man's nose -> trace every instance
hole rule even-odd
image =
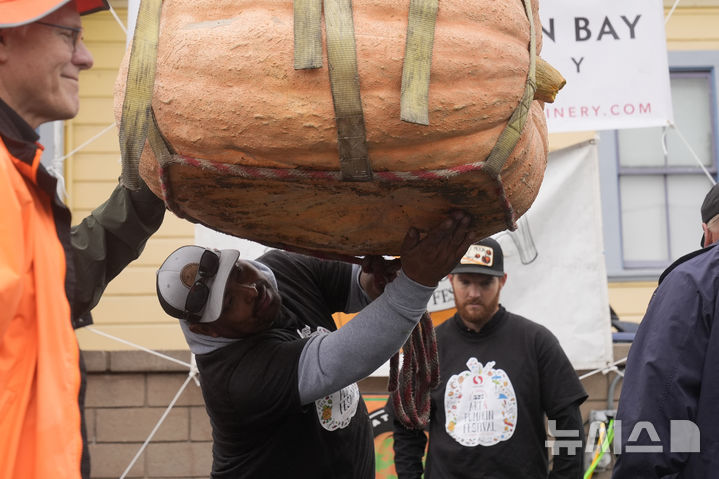
[[[480,286],[472,285],[473,286],[469,286],[467,290],[470,297],[475,298],[480,297],[482,293],[482,289]]]
[[[244,297],[249,301],[256,299],[258,297],[259,293],[257,289],[256,283],[246,283],[237,285],[242,289],[244,293]]]
[[[83,38],[78,39],[78,40],[73,53],[73,63],[78,66],[80,70],[87,70],[93,67],[94,61],[92,55],[89,50],[84,43]]]

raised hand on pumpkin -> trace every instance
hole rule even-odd
[[[472,243],[479,239],[476,233],[470,231],[471,217],[466,212],[459,210],[453,210],[447,218],[422,237],[419,231],[411,227],[404,239],[401,249],[401,262],[404,273],[408,277],[418,283],[433,287],[453,269]]]
[[[362,271],[360,278],[360,284],[365,292],[371,300],[376,299],[384,290],[385,286],[396,278],[397,273],[401,266],[400,259],[386,260],[382,256],[374,255],[369,255],[364,258],[361,265]]]

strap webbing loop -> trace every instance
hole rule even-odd
[[[326,31],[328,64],[337,128],[340,169],[343,181],[372,181],[372,172],[369,159],[363,113],[360,94],[359,81],[351,0],[324,0],[325,23]]]
[[[321,20],[322,0],[294,0],[293,4],[294,38],[294,69],[313,69],[322,67],[322,43]]]
[[[129,63],[119,131],[119,138],[122,160],[122,174],[121,181],[127,188],[135,190],[140,188],[139,167],[140,159],[147,137],[150,120],[150,113],[156,69],[156,62],[159,33],[160,16],[162,8],[162,0],[142,0],[139,11],[134,35]]]
[[[430,71],[435,28],[438,8],[438,0],[411,0],[402,75],[400,106],[401,106],[401,120],[424,125],[429,125],[428,108],[428,101],[430,78]]]
[[[524,93],[517,107],[511,115],[507,125],[501,133],[498,139],[486,161],[486,171],[494,177],[498,177],[502,168],[512,152],[520,138],[527,120],[536,89],[536,32],[532,9],[531,0],[523,0],[530,27],[530,39],[529,56],[530,64]]]

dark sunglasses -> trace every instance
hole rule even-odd
[[[59,29],[69,32],[68,34],[72,44],[73,51],[77,48],[77,44],[80,37],[82,33],[82,28],[61,25],[39,21],[34,22],[41,25],[42,25]]]
[[[209,279],[215,276],[219,267],[219,256],[211,250],[205,250],[201,257],[195,281],[188,293],[185,305],[185,312],[190,320],[197,320],[201,319],[199,314],[205,306],[210,294],[210,289],[203,280]]]

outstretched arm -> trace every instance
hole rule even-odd
[[[344,311],[346,313],[356,313],[365,307],[375,299],[381,295],[387,284],[395,279],[401,266],[399,259],[389,261],[380,256],[367,256],[363,261],[362,266],[357,265],[353,265],[349,296]]]
[[[339,330],[326,335],[312,337],[306,344],[299,360],[298,387],[302,403],[307,404],[365,377],[387,361],[391,355],[400,349],[426,309],[427,304],[436,285],[454,266],[477,236],[469,231],[470,219],[466,213],[457,211],[423,237],[412,227],[406,236],[401,249],[402,269],[395,280],[387,286],[384,293]]]
[[[144,183],[138,191],[132,191],[121,185],[117,186],[108,200],[97,208],[78,225],[72,228],[71,235],[73,262],[77,279],[74,296],[71,300],[73,316],[77,317],[87,312],[96,305],[108,283],[115,277],[132,261],[139,257],[148,239],[160,226],[164,218],[165,206],[163,201],[155,196]]]

